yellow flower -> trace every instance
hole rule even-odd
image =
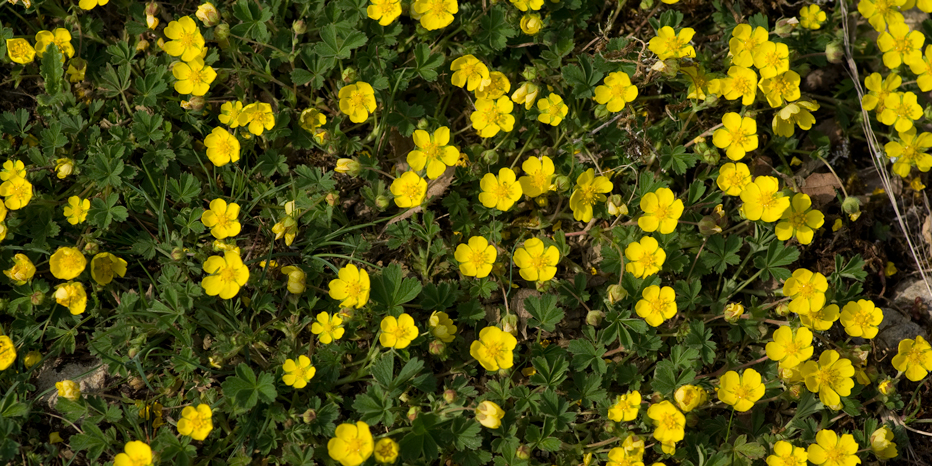
[[[776,226],[775,232],[778,239],[782,241],[786,241],[795,235],[800,244],[811,244],[814,235],[814,231],[820,228],[824,222],[824,216],[819,210],[811,210],[811,200],[809,196],[802,193],[798,193],[793,196],[790,208],[786,209],[781,217],[781,221]]]
[[[59,247],[50,259],[50,270],[54,277],[61,280],[70,280],[76,277],[85,269],[87,262],[85,257],[77,248],[69,247]]]
[[[192,406],[188,406],[183,409],[181,419],[178,420],[177,427],[179,434],[186,436],[190,436],[193,440],[202,441],[207,437],[213,428],[212,419],[212,411],[209,405],[205,404],[199,404],[196,408]]]
[[[124,453],[118,453],[114,459],[114,466],[147,466],[152,465],[153,458],[150,446],[140,441],[131,441],[125,444]],[[108,0],[81,0],[82,4],[86,1],[101,1],[101,4],[105,4]]]
[[[615,404],[608,409],[608,417],[611,421],[618,422],[624,422],[636,420],[642,400],[641,394],[636,391],[630,391],[624,395],[619,395],[616,400]]]
[[[477,99],[475,103],[476,110],[470,115],[470,120],[474,129],[477,130],[480,137],[487,138],[495,136],[500,131],[511,132],[514,126],[515,118],[511,115],[514,105],[512,101],[507,97],[503,96],[496,100],[490,99]]]
[[[657,327],[665,321],[670,319],[676,315],[677,309],[675,298],[675,293],[673,288],[666,286],[662,287],[653,285],[645,288],[642,292],[642,299],[637,302],[635,309],[638,316],[644,318],[647,323],[653,327]]]
[[[450,139],[450,132],[448,127],[442,125],[432,135],[426,131],[418,129],[413,133],[413,140],[417,148],[408,153],[407,162],[413,171],[420,171],[426,167],[426,174],[429,179],[435,179],[442,175],[448,166],[454,166],[459,158],[459,151],[455,146],[449,145]]]
[[[656,191],[645,194],[640,201],[640,207],[646,214],[638,218],[638,225],[643,231],[648,232],[658,231],[662,234],[668,234],[673,232],[684,209],[683,201],[676,198],[672,191],[668,188],[658,188]]]
[[[537,97],[540,90],[539,86],[530,82],[523,82],[516,91],[512,94],[511,99],[514,103],[521,105],[523,104],[527,110],[531,109]]]
[[[472,342],[470,348],[470,355],[475,359],[488,371],[496,371],[500,369],[507,369],[513,367],[513,351],[517,345],[517,341],[515,337],[509,333],[503,331],[497,327],[489,326],[480,331],[478,340]]]
[[[70,82],[75,83],[83,81],[84,79],[87,67],[87,62],[80,58],[75,58],[69,61],[68,66],[66,73]]]
[[[81,392],[79,384],[71,380],[65,380],[54,383],[56,387],[58,396],[73,401],[77,401],[81,396]]]
[[[536,11],[541,9],[543,4],[543,0],[509,0],[517,9],[523,12],[530,10]]]
[[[569,202],[570,206],[573,211],[574,219],[578,221],[589,222],[593,216],[593,205],[606,201],[605,193],[611,192],[614,186],[607,176],[594,176],[594,169],[590,168],[578,177],[576,185]]]
[[[696,56],[695,49],[689,43],[695,34],[695,30],[691,28],[685,28],[681,29],[678,35],[672,27],[668,26],[664,26],[658,30],[657,35],[649,40],[649,49],[657,55],[660,60],[666,60],[672,58],[682,58],[686,57],[690,58]]]
[[[74,160],[69,158],[60,158],[56,160],[54,169],[58,178],[63,179],[70,175],[74,172]]]
[[[323,311],[317,315],[317,321],[313,323],[311,329],[312,333],[319,335],[320,342],[324,344],[329,344],[336,340],[341,339],[346,330],[342,327],[343,319],[335,314],[331,317],[329,313]],[[366,292],[368,295],[368,288]]]
[[[5,197],[4,203],[6,208],[10,210],[17,210],[27,205],[31,199],[33,194],[33,188],[32,184],[22,177],[17,177],[4,181],[0,186],[0,195]]]
[[[719,93],[720,80],[714,79],[710,79],[704,70],[701,67],[692,66],[679,68],[681,71],[688,76],[690,84],[688,90],[687,98],[692,99],[705,100],[709,94],[715,94]]]
[[[446,343],[450,343],[454,340],[457,329],[452,320],[445,312],[438,311],[434,311],[429,318],[429,322],[430,333],[436,338]]]
[[[510,92],[511,84],[507,77],[502,72],[496,71],[491,71],[489,74],[489,83],[476,89],[475,94],[477,98],[488,99],[497,99]]]
[[[537,102],[537,107],[540,112],[537,118],[540,122],[553,126],[557,126],[564,118],[568,112],[568,108],[563,101],[562,97],[556,94],[551,94]]]
[[[891,70],[897,68],[903,63],[910,64],[921,60],[921,51],[925,38],[921,31],[910,31],[909,26],[904,22],[900,22],[893,24],[889,24],[887,30],[881,33],[877,39],[877,44],[878,48],[883,54],[883,63]]]
[[[799,101],[797,102],[789,103],[783,108],[775,113],[772,122],[772,127],[775,134],[784,137],[792,137],[795,131],[795,126],[799,126],[802,130],[809,130],[816,121],[811,112],[820,109],[819,104],[809,101]]]
[[[210,209],[205,211],[202,215],[201,220],[203,224],[211,229],[211,234],[218,239],[223,239],[235,236],[239,234],[241,230],[241,225],[237,218],[240,212],[240,206],[235,203],[228,203],[222,199],[218,198],[211,201],[209,205]]]
[[[838,352],[834,350],[826,350],[820,356],[819,361],[809,361],[804,364],[801,370],[808,390],[813,393],[818,393],[821,401],[827,406],[835,406],[841,403],[840,397],[845,397],[849,395],[854,384],[852,377],[855,371],[850,360],[845,358],[841,358]]]
[[[284,204],[285,210],[285,216],[282,217],[279,222],[273,225],[272,231],[275,235],[275,240],[281,239],[284,236],[286,245],[290,246],[293,242],[296,236],[298,224],[295,215],[295,201],[289,201]]]
[[[64,207],[64,214],[67,218],[68,222],[73,225],[76,225],[85,221],[91,204],[89,199],[82,199],[77,196],[71,196],[68,200],[68,205]]]
[[[727,304],[723,309],[723,315],[725,320],[730,323],[734,323],[738,321],[743,315],[745,310],[743,305],[739,303],[732,302]]]
[[[37,364],[41,361],[43,356],[40,352],[36,351],[29,351],[24,358],[24,366],[28,369]]]
[[[4,274],[16,285],[22,285],[32,279],[36,271],[36,268],[29,258],[29,257],[24,254],[19,253],[14,256],[14,261],[13,265],[10,269],[4,270]]]
[[[311,365],[311,361],[306,355],[299,355],[297,362],[289,358],[284,362],[282,367],[284,372],[282,379],[284,383],[297,389],[304,388],[308,383],[316,374],[316,368]]]
[[[367,14],[370,19],[377,20],[381,26],[387,26],[394,22],[402,12],[401,4],[399,0],[370,0],[372,4],[367,7]]]
[[[185,62],[190,62],[198,58],[205,48],[205,41],[198,28],[194,20],[188,16],[184,16],[175,21],[170,22],[164,31],[165,36],[171,40],[165,43],[162,49],[171,56],[178,57]],[[178,93],[187,94],[191,92],[183,92]],[[202,93],[194,95],[204,95]]]
[[[879,326],[883,319],[883,313],[881,309],[876,307],[872,301],[861,299],[861,300],[848,302],[844,307],[840,315],[840,319],[847,334],[853,337],[859,337],[867,339],[872,339],[877,335]]]
[[[107,285],[112,281],[115,273],[121,277],[125,276],[127,264],[126,261],[107,252],[103,252],[94,256],[91,261],[91,274],[93,279],[100,285]]]
[[[891,141],[885,144],[884,148],[887,156],[892,159],[896,159],[893,164],[893,171],[904,179],[909,175],[910,171],[913,166],[917,167],[920,171],[925,172],[929,171],[932,166],[932,156],[925,152],[932,146],[932,133],[923,132],[918,135],[916,133],[916,127],[909,130],[898,133],[900,141]]]
[[[600,104],[605,104],[608,111],[614,113],[623,109],[627,103],[631,102],[638,96],[638,88],[630,82],[630,78],[627,73],[621,72],[611,72],[604,80],[604,84],[596,87],[594,99]]]
[[[368,118],[369,114],[375,112],[377,105],[374,93],[374,90],[370,84],[362,81],[359,81],[353,84],[345,86],[339,91],[339,107],[342,113],[348,115],[353,123],[359,123],[363,122]]]
[[[749,106],[755,102],[758,84],[757,74],[750,68],[738,66],[731,66],[728,71],[728,78],[724,79],[721,84],[722,96],[728,100],[742,99],[742,105]]]
[[[23,162],[19,160],[8,160],[3,163],[2,170],[0,172],[0,180],[5,181],[10,181],[19,178],[25,178],[27,174],[27,171]]]
[[[761,399],[765,392],[765,388],[760,375],[756,370],[749,368],[741,375],[734,371],[728,371],[720,378],[720,385],[717,391],[719,399],[724,403],[732,406],[736,412],[745,412],[751,409],[757,401]]]
[[[732,57],[732,64],[741,67],[750,68],[754,63],[754,59],[753,54],[761,45],[767,42],[769,36],[767,30],[762,27],[753,28],[748,24],[739,24],[732,30],[732,36],[729,41],[729,50]]]
[[[932,89],[932,45],[926,47],[925,53],[920,59],[916,59],[908,64],[912,73],[917,75],[917,84],[922,92],[927,92]]]
[[[746,219],[754,221],[759,220],[770,223],[777,221],[790,206],[790,199],[780,192],[778,179],[768,176],[758,176],[742,190],[740,197],[744,203],[741,208]]]
[[[395,179],[390,186],[390,190],[394,196],[395,203],[398,207],[405,208],[410,208],[419,206],[423,201],[426,194],[427,186],[427,182],[413,171],[408,171],[401,176]]]
[[[698,407],[707,401],[707,393],[703,388],[692,385],[685,385],[678,388],[674,394],[674,398],[677,405],[682,412],[687,413]]]
[[[807,360],[812,356],[813,352],[812,342],[813,336],[812,332],[807,328],[800,328],[795,331],[788,326],[782,326],[773,333],[773,341],[766,344],[766,353],[769,358],[774,361],[780,362],[780,366],[788,369],[795,368]]]
[[[800,315],[800,320],[803,325],[818,331],[824,331],[830,329],[835,321],[837,321],[839,317],[839,310],[838,306],[833,304],[824,307],[819,310],[812,310],[807,314]]]
[[[421,26],[430,31],[446,27],[454,21],[454,16],[458,11],[458,4],[457,0],[416,0],[412,7],[416,15],[419,15],[419,19]]]
[[[243,108],[238,118],[239,122],[239,126],[247,126],[248,131],[252,134],[259,136],[266,130],[271,130],[275,125],[275,117],[270,104],[266,103],[258,102],[247,105]]]
[[[917,120],[923,116],[922,108],[917,102],[917,96],[911,92],[903,93],[892,93],[885,98],[884,105],[884,110],[878,115],[878,120],[885,125],[892,126],[899,132],[904,132],[913,128],[913,121]]]
[[[816,435],[816,443],[812,444],[808,447],[808,460],[812,463],[817,465],[832,466],[852,466],[861,462],[860,458],[855,455],[860,448],[851,434],[845,434],[840,437],[832,430],[822,429]]]
[[[6,43],[9,59],[15,63],[26,64],[30,63],[34,60],[36,52],[35,50],[28,40],[21,38],[16,38],[12,39],[7,39]]]
[[[535,35],[539,32],[543,25],[540,14],[536,13],[528,13],[523,15],[519,24],[520,28],[524,34],[531,35]]]
[[[822,24],[826,21],[826,13],[817,5],[811,4],[802,7],[799,13],[800,16],[799,23],[801,27],[812,30],[816,30],[820,29]]]
[[[485,238],[480,236],[474,236],[469,238],[467,243],[458,245],[454,253],[454,257],[459,263],[459,270],[463,275],[472,277],[481,278],[487,277],[491,271],[497,257],[497,251],[495,247],[489,244]]]
[[[791,70],[789,70],[769,78],[763,79],[759,82],[758,87],[765,95],[771,107],[776,108],[787,102],[791,102],[799,99],[801,95],[799,90],[800,78],[799,74]]]
[[[106,5],[110,0],[79,0],[79,8],[86,10],[90,10],[94,8],[99,5],[100,6]],[[122,466],[121,464],[117,466]]]
[[[789,305],[789,310],[800,315],[806,315],[812,312],[822,309],[825,303],[825,293],[828,288],[826,277],[820,273],[816,272],[815,273],[803,268],[794,271],[791,277],[786,280],[783,287],[783,295],[792,298],[792,300]]]
[[[220,14],[216,7],[211,2],[206,2],[198,6],[195,15],[199,20],[201,20],[205,27],[213,27],[218,25],[221,21]]]
[[[918,193],[924,190],[926,186],[924,185],[919,177],[914,177],[910,182],[910,188],[914,191]],[[892,262],[888,262],[884,274],[890,273],[886,276],[892,276],[896,271],[895,266],[893,266]],[[890,267],[894,267],[891,269]]]
[[[767,41],[762,44],[752,51],[754,66],[758,68],[761,79],[772,78],[789,70],[789,49],[786,44]]]
[[[897,355],[892,360],[892,365],[899,371],[904,373],[908,379],[915,382],[923,379],[932,369],[932,347],[922,336],[918,336],[914,339],[904,339],[899,342]]]
[[[475,409],[476,419],[481,425],[491,429],[498,429],[501,425],[501,420],[505,414],[505,411],[497,404],[491,401],[485,400],[480,403]]]
[[[652,437],[662,444],[663,451],[671,455],[675,449],[675,443],[683,439],[685,435],[685,417],[670,401],[663,401],[659,403],[653,404],[649,407],[647,412],[648,416],[653,422],[655,429]]]
[[[543,241],[537,238],[530,238],[524,242],[523,246],[516,249],[513,259],[515,264],[519,267],[519,272],[522,278],[528,281],[532,281],[543,282],[551,280],[555,275],[556,271],[556,267],[560,260],[560,255],[557,247],[552,245],[545,248]]]
[[[209,85],[213,82],[217,75],[215,71],[211,66],[205,65],[203,61],[196,59],[189,62],[176,62],[172,68],[172,74],[177,80],[174,84],[174,88],[178,93],[183,95],[190,94],[196,96],[202,96],[206,94],[209,89]]]
[[[369,427],[366,423],[359,421],[355,425],[344,423],[337,427],[334,438],[330,439],[327,445],[329,457],[345,466],[358,466],[363,463],[372,455],[374,448],[374,442]]]
[[[780,440],[775,443],[773,449],[774,454],[767,457],[766,462],[768,466],[807,466],[808,454],[805,448],[797,447],[786,441]]]
[[[230,162],[235,162],[239,160],[240,156],[240,144],[235,136],[229,133],[226,129],[219,127],[215,127],[210,134],[205,137],[204,144],[207,148],[206,155],[213,164],[218,167],[223,166]]]
[[[891,430],[884,425],[873,432],[870,437],[871,449],[879,459],[890,459],[898,456],[897,448],[894,442],[894,436]]]
[[[58,304],[68,308],[71,315],[77,315],[81,314],[85,311],[87,303],[87,296],[83,284],[79,282],[68,282],[56,286],[56,290],[54,296]]]
[[[5,370],[10,367],[16,358],[16,349],[11,339],[5,335],[0,335],[0,371]]]
[[[733,196],[739,196],[743,190],[751,181],[751,175],[749,169],[745,163],[726,163],[721,168],[716,182],[718,186],[726,195]]]
[[[363,269],[358,269],[354,264],[348,264],[339,270],[338,278],[329,282],[329,296],[336,300],[341,301],[340,306],[345,307],[350,307],[361,308],[368,302],[370,289],[370,280],[367,272]]]
[[[75,52],[71,42],[72,37],[69,31],[63,28],[57,28],[53,31],[39,31],[36,35],[36,41],[35,52],[41,57],[49,44],[55,44],[62,54],[62,63],[66,58],[72,58]]]
[[[900,87],[902,80],[898,74],[894,73],[889,74],[886,79],[883,79],[880,74],[875,72],[865,78],[865,87],[869,92],[862,97],[862,106],[867,110],[874,110],[878,115],[882,113],[884,109],[886,98]]]
[[[479,201],[487,208],[495,208],[502,211],[508,211],[521,196],[523,191],[521,185],[517,181],[516,174],[509,168],[501,168],[497,177],[490,173],[485,174],[480,181],[480,187],[482,191],[479,195]]]
[[[898,8],[905,4],[907,0],[860,0],[857,7],[860,14],[866,18],[874,29],[878,32],[884,31],[888,24],[904,23],[904,17]]]
[[[325,124],[327,120],[326,116],[318,109],[314,108],[307,108],[301,112],[299,119],[299,126],[309,133],[316,134],[316,129],[319,128]]]
[[[389,464],[395,462],[400,452],[400,447],[398,443],[390,438],[386,437],[379,440],[374,447],[374,456],[377,462],[385,464]]]
[[[234,102],[225,102],[221,107],[221,113],[218,117],[221,123],[228,125],[231,128],[235,128],[239,126],[239,119],[243,109],[243,103],[239,101]]]
[[[628,261],[625,265],[626,272],[630,273],[637,278],[644,278],[659,272],[666,258],[666,253],[659,245],[656,239],[648,236],[640,238],[640,241],[630,243],[625,250],[625,256]]]
[[[403,313],[397,319],[392,316],[387,316],[383,318],[380,325],[381,331],[379,341],[382,346],[400,349],[408,347],[413,340],[417,338],[418,334],[418,329],[415,324],[413,319],[408,313]]]
[[[239,254],[232,251],[225,251],[223,256],[210,256],[203,265],[203,270],[211,275],[204,278],[201,283],[207,295],[212,296],[218,296],[222,299],[230,299],[236,295],[241,287],[247,283],[250,274],[248,269],[243,263]]]
[[[522,165],[522,170],[526,174],[518,179],[524,194],[534,198],[547,193],[553,189],[552,181],[555,170],[552,160],[547,156],[529,157]]]
[[[297,266],[291,265],[282,268],[281,272],[287,275],[287,288],[290,293],[295,294],[301,294],[305,291],[306,285],[306,273]]]

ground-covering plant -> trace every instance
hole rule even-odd
[[[15,464],[257,464],[658,465],[827,465],[928,460],[928,373],[932,368],[932,346],[919,334],[890,349],[876,343],[882,321],[892,311],[884,290],[918,266],[891,225],[895,212],[863,174],[890,169],[903,180],[894,199],[900,209],[920,204],[932,160],[927,103],[932,84],[932,47],[921,49],[932,30],[927,0],[861,0],[855,3],[545,0],[481,1],[433,0],[242,0],[211,3],[9,0],[0,7],[0,94],[0,270],[0,461]],[[106,375],[100,384],[62,369],[77,360]]]

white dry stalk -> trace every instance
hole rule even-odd
[[[844,33],[844,51],[846,59],[847,70],[857,92],[862,115],[862,125],[865,137],[872,155],[871,159],[877,171],[885,191],[895,212],[898,223],[904,235],[912,256],[928,293],[932,296],[932,286],[922,263],[928,263],[928,253],[925,248],[917,249],[912,240],[913,235],[901,212],[896,198],[893,194],[893,189],[889,172],[886,167],[885,160],[876,136],[871,127],[868,111],[860,104],[863,98],[864,93],[853,56],[850,41],[854,31],[849,31],[849,19],[846,1],[840,1],[840,5],[842,13]]]

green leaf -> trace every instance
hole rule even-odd
[[[162,129],[163,118],[157,114],[150,114],[144,111],[137,111],[134,115],[132,128],[133,134],[136,138],[137,144],[142,145],[162,140],[165,136],[165,132]]]
[[[292,73],[291,77],[294,84],[299,85],[309,84],[313,90],[319,89],[323,84],[326,78],[335,65],[335,60],[332,58],[324,58],[317,54],[314,48],[308,45],[303,48],[301,55],[302,60],[308,69],[295,69]]]
[[[135,104],[149,107],[156,106],[159,96],[168,89],[168,85],[166,81],[167,68],[164,66],[147,68],[145,75],[137,77],[135,81],[135,89],[137,93],[134,99]]]
[[[335,24],[329,24],[321,28],[320,33],[322,42],[317,44],[316,49],[317,53],[322,57],[326,58],[345,59],[350,58],[351,51],[364,45],[368,40],[365,34],[357,30],[351,28],[339,30]]]
[[[422,286],[418,280],[411,278],[402,278],[402,273],[401,268],[396,262],[383,269],[381,273],[372,280],[371,295],[373,301],[382,305],[388,309],[391,314],[397,316],[401,314],[403,310],[401,305],[411,301],[420,293]]]
[[[425,43],[419,43],[414,49],[416,65],[415,71],[419,74],[421,78],[429,82],[435,81],[438,76],[436,69],[442,65],[445,59],[444,54],[432,54],[430,46]]]
[[[182,235],[187,235],[191,233],[198,234],[198,235],[204,232],[206,228],[200,221],[201,216],[205,210],[198,208],[194,209],[190,208],[185,208],[175,218],[175,223]]]
[[[579,65],[570,65],[563,68],[563,77],[567,84],[573,87],[572,96],[577,99],[585,99],[593,97],[595,87],[605,74],[600,71],[593,68],[590,57],[583,55],[578,58]]]
[[[196,177],[189,173],[185,172],[178,178],[173,178],[168,180],[167,187],[167,192],[169,196],[177,202],[185,204],[191,203],[201,193],[201,184]]]
[[[710,236],[707,245],[707,252],[700,257],[708,267],[713,267],[716,272],[720,274],[730,265],[737,264],[741,259],[738,254],[741,248],[743,240],[740,236],[733,235],[726,238],[720,235]]]
[[[772,241],[769,246],[765,255],[755,257],[754,262],[755,266],[761,270],[761,280],[768,280],[772,275],[775,280],[785,280],[791,276],[790,271],[782,266],[793,264],[797,260],[800,254],[799,250],[793,246],[788,247],[784,246],[782,241]]]
[[[684,342],[687,347],[698,350],[700,359],[706,364],[710,364],[715,360],[717,344],[712,339],[712,330],[705,327],[705,323],[697,318],[689,321],[689,333],[687,334]]]
[[[657,363],[654,374],[654,378],[651,386],[655,390],[666,396],[671,396],[675,389],[680,386],[688,384],[695,379],[696,373],[691,369],[687,368],[678,371],[673,361],[667,359]]]
[[[411,432],[404,436],[400,442],[400,449],[401,455],[406,462],[413,462],[420,458],[424,458],[427,463],[434,463],[439,456],[441,444],[445,445],[449,442],[445,439],[447,432],[443,429],[438,429],[436,426],[439,420],[439,416],[431,413],[422,413],[413,421]]]
[[[551,353],[544,356],[540,356],[533,359],[532,362],[536,372],[530,379],[530,383],[547,387],[552,388],[558,387],[567,377],[567,373],[569,366],[564,356]]]
[[[393,402],[393,398],[387,395],[383,389],[378,385],[370,385],[365,393],[357,395],[353,404],[353,408],[360,416],[360,420],[372,426],[382,422],[387,427],[391,427],[394,421],[394,415],[391,410]]]
[[[533,318],[528,320],[528,326],[532,328],[540,327],[542,330],[550,332],[554,331],[557,324],[561,322],[565,315],[563,311],[556,306],[557,298],[553,295],[547,295],[527,297],[524,301],[525,309]]]
[[[101,76],[103,94],[107,97],[114,97],[121,94],[131,86],[131,67],[128,65],[122,65],[115,69],[110,63],[106,63],[106,69]]]
[[[424,108],[418,104],[410,105],[405,102],[396,102],[394,111],[388,114],[386,121],[390,126],[394,126],[401,135],[405,137],[410,137],[415,130],[419,119],[425,114]]]
[[[121,223],[128,218],[128,212],[126,208],[122,206],[118,206],[119,196],[117,193],[111,193],[105,200],[98,198],[94,198],[91,203],[91,206],[88,212],[88,218],[90,223],[101,229],[106,229],[110,224],[114,220]]]
[[[607,392],[601,387],[602,381],[602,376],[598,374],[591,374],[583,372],[576,372],[573,377],[574,388],[570,390],[569,394],[573,399],[580,400],[585,407],[590,407],[605,400],[607,396]]]
[[[89,460],[93,461],[100,457],[104,449],[109,445],[110,441],[97,425],[85,422],[82,425],[84,432],[71,436],[69,440],[69,446],[76,451],[87,451],[86,455]]]
[[[481,424],[472,419],[470,419],[462,416],[454,418],[450,425],[450,429],[453,439],[453,444],[457,451],[478,449],[482,445],[481,428]]]
[[[517,35],[517,30],[513,28],[506,19],[505,9],[500,3],[490,9],[488,14],[479,19],[479,24],[480,28],[476,37],[477,43],[489,47],[493,50],[501,50],[505,48],[507,44],[507,39]]]
[[[224,395],[233,401],[234,406],[243,410],[248,410],[255,406],[260,400],[266,403],[272,403],[277,395],[272,375],[263,372],[257,377],[253,370],[245,363],[241,363],[235,369],[236,375],[228,377],[221,385]]]
[[[444,311],[454,305],[461,294],[457,284],[450,282],[443,282],[439,284],[428,283],[424,287],[421,296],[420,304],[423,309],[429,309],[433,311]]]
[[[563,430],[567,428],[569,423],[575,421],[575,414],[568,411],[569,405],[567,401],[556,393],[551,388],[542,393],[540,407],[541,414],[551,417],[556,421],[556,430]]]
[[[233,7],[233,15],[242,22],[230,29],[232,34],[238,36],[251,38],[259,42],[267,42],[270,37],[266,23],[272,18],[273,14],[270,8],[257,1],[243,0],[239,0]]]
[[[740,435],[735,441],[733,451],[736,455],[740,455],[749,460],[753,460],[763,458],[766,454],[766,448],[755,442],[747,442],[747,438],[746,435]]]
[[[40,74],[43,78],[46,93],[50,96],[55,96],[61,92],[62,88],[62,77],[64,73],[63,57],[57,46],[53,47],[47,47],[41,59]]]
[[[678,175],[683,175],[690,168],[696,165],[699,159],[695,154],[687,153],[685,146],[672,146],[664,144],[660,149],[660,157],[661,167],[665,170],[672,170]]]
[[[572,361],[572,365],[574,370],[580,371],[592,366],[598,374],[605,373],[607,368],[606,363],[602,360],[602,355],[606,352],[605,348],[600,345],[597,347],[589,341],[582,338],[578,338],[574,340],[571,340],[567,348],[569,352],[574,354]]]
[[[835,273],[838,277],[852,279],[859,281],[864,281],[867,276],[867,272],[863,270],[866,264],[860,255],[856,255],[853,257],[846,263],[840,255],[835,255]]]
[[[119,144],[105,144],[102,148],[91,156],[86,164],[88,177],[101,188],[111,187],[118,188],[122,186],[122,175],[125,169],[125,165],[121,159],[125,150],[123,146]]]
[[[64,147],[68,142],[68,138],[62,134],[60,121],[56,120],[53,120],[47,129],[43,129],[40,134],[43,153],[49,162],[53,162],[57,158],[56,151],[60,148]]]

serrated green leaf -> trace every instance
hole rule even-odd
[[[480,28],[476,37],[477,42],[494,50],[501,50],[506,47],[508,39],[517,35],[517,30],[512,27],[506,19],[505,8],[500,4],[493,6],[489,11],[488,14],[480,18],[479,23]]]
[[[94,198],[91,202],[91,206],[88,212],[88,219],[90,223],[102,229],[106,229],[110,224],[114,220],[121,223],[128,218],[128,212],[125,207],[117,205],[119,201],[119,195],[116,193],[111,193],[106,199]]]
[[[233,401],[235,406],[240,409],[247,410],[255,406],[260,400],[266,403],[271,403],[277,395],[273,377],[269,374],[263,372],[257,377],[254,371],[245,363],[241,363],[235,368],[236,375],[228,377],[221,385],[224,395]]]
[[[551,332],[555,330],[556,325],[561,322],[565,315],[564,311],[556,306],[557,297],[549,294],[547,295],[527,297],[524,301],[525,309],[533,318],[528,320],[528,327],[535,328],[539,327],[545,331]]]
[[[359,31],[351,28],[347,30],[339,30],[335,24],[329,24],[321,28],[320,35],[322,42],[317,44],[316,51],[320,56],[326,58],[345,59],[350,58],[351,51],[360,47],[368,41],[366,35]]]

